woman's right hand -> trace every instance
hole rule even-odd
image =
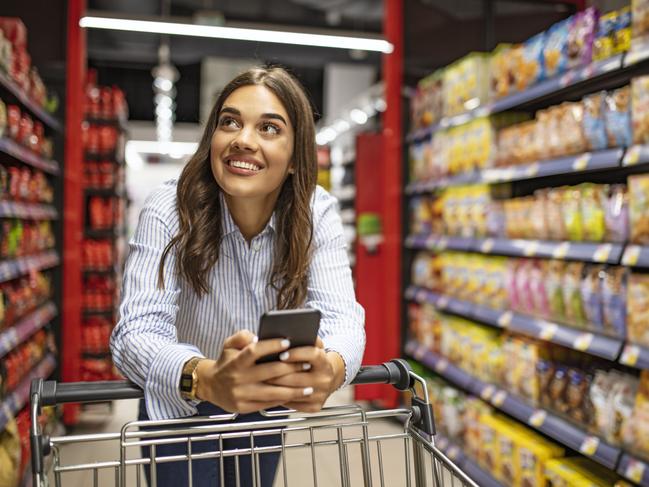
[[[258,341],[253,333],[243,330],[225,340],[220,358],[216,361],[207,359],[200,361],[197,367],[198,380],[197,397],[202,400],[210,402],[229,412],[245,414],[286,404],[313,393],[313,388],[299,388],[269,385],[266,381],[304,370],[302,363],[293,363],[275,362],[256,364],[257,359],[270,354],[283,352],[291,346],[288,340],[277,339]]]

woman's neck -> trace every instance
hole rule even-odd
[[[233,220],[248,243],[257,235],[262,232],[268,223],[272,215],[278,197],[278,193],[259,198],[236,198],[224,193],[225,200]]]

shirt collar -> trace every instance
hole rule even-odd
[[[222,236],[224,237],[229,234],[235,232],[241,232],[233,219],[222,191],[219,191],[219,196],[221,204],[221,212]],[[277,228],[277,220],[276,211],[273,211],[270,219],[264,230],[259,234],[263,234],[270,230],[275,232]]]

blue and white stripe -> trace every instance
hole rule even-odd
[[[183,399],[178,389],[183,364],[193,356],[219,357],[225,339],[243,329],[257,332],[260,317],[265,312],[276,308],[277,294],[268,284],[273,264],[275,225],[275,215],[263,231],[247,244],[223,202],[223,239],[219,260],[210,273],[211,293],[200,298],[184,280],[174,274],[175,252],[171,252],[165,263],[165,290],[157,288],[158,267],[163,250],[179,228],[176,206],[176,181],[172,180],[157,188],[145,202],[136,231],[130,242],[130,249],[125,268],[119,321],[111,336],[111,347],[115,364],[122,373],[144,389],[147,412],[151,419],[166,419],[196,414],[195,405]],[[359,369],[365,345],[364,309],[356,302],[341,220],[336,207],[336,200],[319,186],[312,200],[315,248],[310,268],[306,307],[319,309],[322,315],[320,333],[327,349],[340,353],[346,365],[346,383],[350,382]]]

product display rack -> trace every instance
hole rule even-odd
[[[649,247],[631,243],[558,241],[497,238],[472,238],[443,235],[414,235],[404,232],[404,296],[403,307],[405,355],[424,365],[429,371],[488,403],[500,411],[640,485],[649,486],[649,461],[638,457],[635,453],[609,444],[550,411],[539,409],[497,386],[483,382],[409,337],[405,308],[409,302],[428,303],[440,312],[462,317],[518,335],[569,348],[626,367],[649,371],[649,348],[615,337],[561,323],[539,319],[506,309],[494,309],[411,285],[409,275],[414,251],[429,251],[433,252],[458,251],[479,254],[619,265],[639,270],[649,269]],[[633,145],[562,156],[510,167],[491,168],[462,173],[434,180],[408,181],[403,190],[406,208],[410,198],[436,192],[450,187],[477,184],[497,185],[501,183],[515,184],[519,191],[512,191],[518,197],[533,188],[566,184],[562,178],[569,178],[570,184],[587,181],[594,176],[598,182],[618,182],[628,175],[649,172],[649,145]],[[462,125],[478,118],[511,110],[532,111],[584,96],[602,89],[613,89],[629,83],[631,78],[649,72],[649,43],[632,44],[631,52],[570,70],[562,75],[543,81],[525,90],[485,104],[460,115],[444,118],[429,126],[410,132],[406,138],[406,145],[429,139],[435,132]]]

